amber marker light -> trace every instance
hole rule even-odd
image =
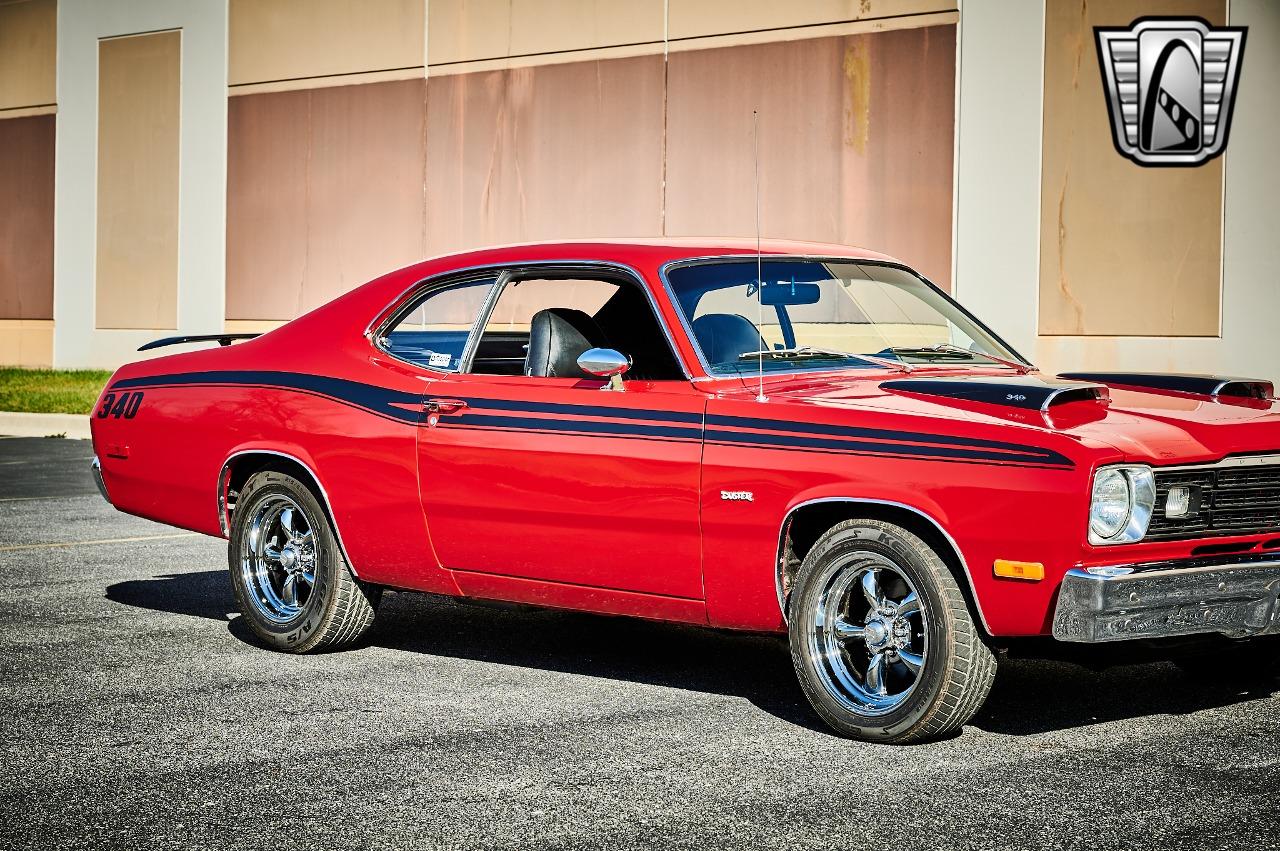
[[[1035,581],[1043,580],[1045,573],[1043,563],[997,559],[994,563],[994,574],[999,577]]]

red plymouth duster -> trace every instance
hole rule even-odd
[[[1044,375],[962,307],[907,266],[881,254],[829,244],[665,239],[529,244],[432,259],[380,277],[271,332],[230,346],[240,335],[169,338],[143,348],[218,339],[223,345],[128,364],[115,373],[93,413],[94,471],[103,494],[119,510],[229,540],[230,577],[246,623],[270,646],[299,653],[352,645],[370,628],[384,587],[786,634],[799,681],[817,713],[839,734],[896,743],[938,737],[962,727],[986,700],[999,654],[1020,644],[1139,642],[1204,673],[1274,670],[1280,621],[1280,412],[1271,382],[1217,376],[1126,373]]]

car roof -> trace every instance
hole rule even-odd
[[[842,258],[888,262],[899,262],[888,255],[852,246],[818,242],[778,239],[765,239],[722,237],[634,237],[630,238],[599,238],[528,242],[497,245],[437,256],[408,268],[436,269],[445,264],[461,268],[515,262],[523,260],[606,261],[625,263],[663,263],[699,257],[718,256],[753,255],[759,250],[762,254]]]

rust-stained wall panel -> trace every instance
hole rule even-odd
[[[752,110],[759,109],[761,218],[763,236],[816,240],[861,245],[895,255],[946,288],[950,282],[955,46],[955,27],[943,26],[860,35],[675,53],[670,56],[666,217],[668,235],[750,235],[756,231],[752,163]]]
[[[380,274],[424,258],[423,227],[425,113],[423,80],[405,81],[313,91],[308,222],[309,230],[307,305],[317,305]]]
[[[0,120],[0,319],[51,319],[53,303],[53,273],[55,117],[51,114],[31,117]]]
[[[228,79],[230,86],[417,67],[424,63],[424,0],[229,0]]]
[[[431,79],[428,84],[427,157],[427,254],[488,244],[533,239],[658,234],[661,226],[663,57],[659,56],[633,58],[475,73]]]
[[[1150,9],[1141,0],[1063,0],[1046,6],[1039,331],[1048,335],[1216,336],[1219,332],[1222,249],[1223,159],[1193,168],[1143,168],[1122,157],[1114,148],[1093,34],[1093,26],[1126,26]],[[1171,0],[1162,4],[1161,15],[1200,16],[1217,26],[1226,23],[1223,0]]]
[[[310,91],[295,91],[228,98],[228,164],[226,260],[226,317],[230,319],[290,319],[303,312],[307,267],[307,184],[310,102]]]
[[[96,273],[96,327],[162,329],[176,328],[178,249],[178,208],[181,32],[171,31],[100,41],[99,48]]]
[[[56,103],[56,44],[57,0],[25,0],[14,3],[0,3],[0,110],[25,108],[50,105]]]
[[[248,95],[229,100],[228,146],[227,320],[288,320],[388,270],[423,258],[424,80],[407,80],[367,85]]]
[[[432,66],[462,62],[644,43],[662,43],[664,25],[662,0],[630,0],[624,3],[613,0],[433,0],[429,5],[429,61]]]

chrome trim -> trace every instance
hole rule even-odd
[[[671,349],[673,357],[687,380],[695,380],[661,311],[660,306],[648,281],[636,268],[622,262],[581,259],[541,259],[498,263],[489,263],[449,270],[418,280],[385,305],[366,326],[363,335],[377,350],[394,358],[374,342],[378,331],[392,320],[399,308],[407,301],[417,297],[419,291],[438,284],[445,284],[454,278],[463,278],[472,274],[488,271],[507,273],[507,280],[495,281],[495,289],[500,291],[498,284],[504,285],[518,270],[560,266],[594,269],[604,268],[630,275],[643,292]],[[460,369],[457,373],[434,370],[400,358],[394,359],[442,375],[467,374]],[[477,320],[482,316],[485,322],[492,308],[487,299]],[[680,316],[679,308],[672,303],[673,310]],[[475,333],[474,325],[471,334]]]
[[[773,252],[765,255],[769,260],[805,260],[817,262],[847,262],[898,269],[915,276],[988,334],[1009,353],[1033,371],[1040,370],[959,302],[918,271],[901,262],[858,258],[850,256],[795,254]],[[741,374],[728,374],[712,373],[668,278],[669,270],[687,265],[697,265],[715,261],[730,262],[753,262],[758,258],[755,253],[727,253],[683,258],[666,262],[659,267],[658,274],[668,300],[678,317],[688,340],[706,376],[718,379],[742,378]],[[804,374],[809,375],[826,371],[842,371],[850,367],[835,369],[821,367],[810,369],[768,371],[767,376],[778,376]]]
[[[1232,385],[1241,385],[1247,387],[1258,386],[1266,389],[1262,399],[1270,401],[1274,401],[1275,386],[1273,382],[1263,379],[1248,379],[1232,378],[1223,380],[1208,394],[1217,399],[1226,388]],[[1239,398],[1252,398],[1245,396]]]
[[[336,515],[333,510],[332,503],[322,482],[315,470],[296,456],[276,450],[266,449],[244,449],[234,453],[225,460],[219,472],[215,487],[215,498],[221,526],[225,526],[229,522],[224,512],[224,496],[222,492],[222,483],[232,462],[240,456],[254,454],[263,454],[281,457],[297,463],[310,474],[320,492],[328,518],[332,522],[336,539],[343,556],[353,575],[359,577],[357,567],[350,557],[342,537]],[[223,534],[229,538],[229,527]]]
[[[843,708],[863,718],[882,716],[895,710],[914,691],[929,660],[929,623],[917,589],[898,563],[878,553],[862,552],[855,561],[843,560],[828,567],[820,579],[822,591],[814,605],[812,628],[806,637],[810,663],[824,688]],[[889,597],[881,578],[892,573],[905,590],[900,601]],[[891,676],[901,687],[904,676],[910,680],[897,691],[890,691]]]
[[[498,300],[512,277],[510,270],[504,270],[499,273],[481,305],[469,333],[460,356],[458,369],[455,374],[466,374],[470,372],[484,330]]]
[[[1155,511],[1156,488],[1155,479],[1155,469],[1145,464],[1126,464],[1103,465],[1095,468],[1090,480],[1088,512],[1086,518],[1087,541],[1092,546],[1098,547],[1131,544],[1140,542],[1145,538]],[[1124,477],[1128,486],[1129,500],[1129,512],[1122,529],[1110,538],[1104,538],[1095,534],[1092,523],[1093,507],[1093,494],[1099,475],[1110,470],[1119,471]],[[1130,475],[1130,471],[1140,474],[1145,472],[1149,480],[1151,503],[1139,502],[1135,476]]]
[[[1075,386],[1059,388],[1050,393],[1040,407],[1040,412],[1046,415],[1050,413],[1049,409],[1055,400],[1061,395],[1068,393],[1077,392],[1082,389],[1091,389],[1098,391],[1095,395],[1095,401],[1109,401],[1110,397],[1109,390],[1105,385],[1089,382],[1083,382]]]
[[[1101,573],[1078,568],[1068,571],[1061,584],[1053,618],[1053,636],[1060,641],[1096,643],[1143,638],[1161,638],[1212,633],[1240,638],[1280,633],[1280,559],[1246,561],[1236,560],[1178,566],[1163,564],[1133,567],[1132,573],[1114,569]]]
[[[113,504],[108,494],[103,477],[99,458],[95,455],[92,460],[91,465],[92,475],[96,486],[103,499],[109,504]]]
[[[799,503],[787,511],[780,527],[778,548],[775,563],[775,588],[779,606],[784,622],[788,621],[787,604],[782,585],[784,566],[783,560],[786,537],[792,516],[795,512],[807,506],[824,503],[846,503],[876,505],[905,509],[928,521],[944,538],[950,545],[960,564],[969,587],[972,600],[982,625],[988,634],[992,633],[973,583],[971,572],[961,550],[954,539],[935,518],[918,508],[899,502],[868,498],[840,497],[822,497]]]
[[[1213,463],[1185,465],[1153,466],[1154,472],[1169,471],[1181,471],[1207,469],[1216,469],[1240,467],[1269,466],[1280,466],[1280,454],[1270,454],[1268,455],[1244,455],[1230,456]]]
[[[605,348],[591,348],[578,357],[577,362],[578,367],[585,372],[597,377],[606,378],[624,374],[630,369],[632,363],[629,357],[613,349]]]

